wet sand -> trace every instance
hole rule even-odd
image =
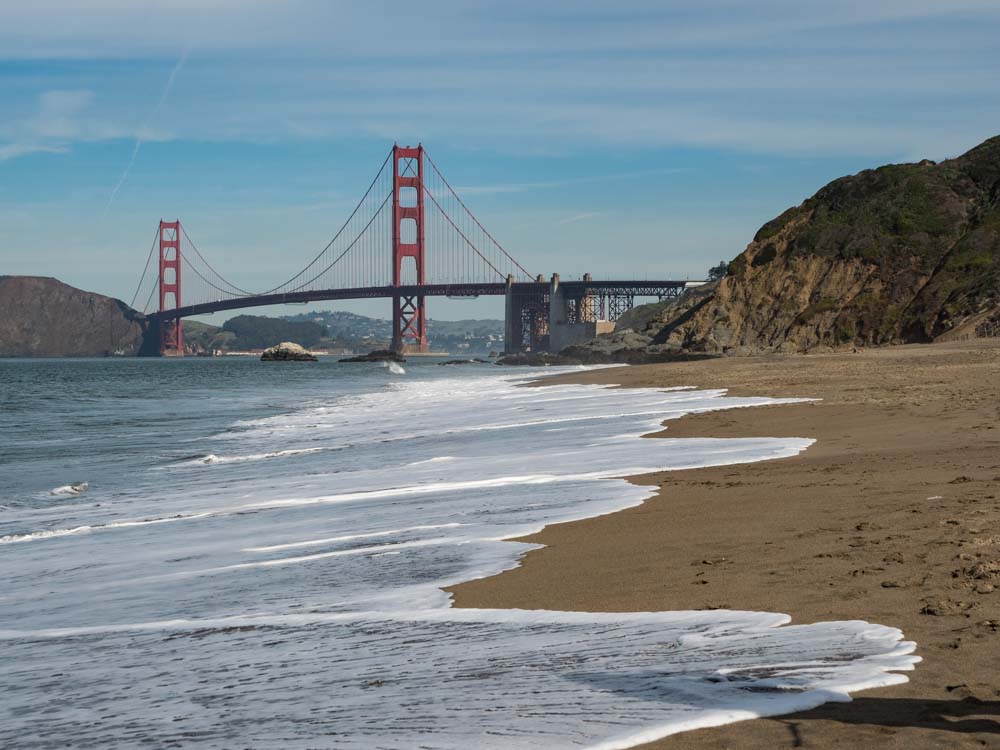
[[[603,611],[642,611],[723,608],[785,612],[797,623],[858,618],[900,628],[923,658],[906,685],[857,693],[852,704],[828,704],[808,712],[675,735],[642,747],[669,750],[692,748],[1000,748],[1000,339],[818,355],[729,359],[593,371],[564,377],[575,382],[618,383],[627,386],[727,387],[735,395],[814,397],[823,401],[694,415],[668,422],[663,435],[678,437],[798,436],[816,438],[818,442],[798,457],[754,464],[645,475],[631,480],[660,486],[659,494],[640,507],[593,519],[552,526],[527,539],[547,546],[526,556],[521,568],[453,588],[456,606]]]

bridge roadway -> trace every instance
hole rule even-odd
[[[405,297],[409,296],[442,297],[505,296],[509,285],[505,282],[487,283],[432,284],[349,288],[256,295],[180,307],[153,313],[148,317],[159,320],[171,320],[229,310],[271,305],[332,300]],[[594,295],[621,295],[633,297],[659,297],[675,295],[685,288],[700,283],[678,280],[565,280],[558,283],[564,295],[573,299]],[[510,291],[517,295],[542,295],[550,291],[550,281],[512,282]]]

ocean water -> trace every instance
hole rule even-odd
[[[795,456],[811,439],[643,439],[663,421],[693,412],[775,403],[771,399],[733,398],[718,390],[613,389],[590,386],[518,387],[540,371],[481,366],[449,367],[410,361],[401,373],[371,364],[272,363],[226,358],[174,360],[4,361],[0,362],[0,644],[4,674],[0,705],[0,746],[7,748],[197,747],[202,748],[625,748],[678,731],[845,700],[851,691],[903,682],[917,658],[898,630],[858,621],[792,625],[779,613],[720,611],[616,614],[453,609],[442,587],[509,569],[534,545],[508,541],[552,523],[613,512],[642,502],[652,491],[621,479],[631,474]]]

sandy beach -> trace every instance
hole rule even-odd
[[[659,493],[645,505],[612,515],[550,527],[526,540],[547,546],[526,556],[520,569],[453,588],[456,606],[599,611],[649,611],[718,608],[776,611],[791,614],[794,623],[860,619],[900,628],[923,658],[906,685],[859,693],[851,704],[828,704],[809,712],[675,735],[644,747],[649,749],[815,747],[961,748],[1000,747],[1000,403],[1000,340],[980,340],[829,354],[730,359],[600,370],[567,376],[574,382],[615,383],[627,387],[727,388],[734,395],[811,397],[820,401],[692,415],[672,422],[654,437],[812,437],[818,441],[799,457],[753,464],[646,475],[631,480],[660,486]]]

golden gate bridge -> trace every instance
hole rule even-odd
[[[150,319],[160,355],[183,354],[182,318],[249,307],[328,300],[386,298],[392,301],[392,350],[413,353],[427,351],[426,297],[506,296],[505,352],[555,350],[597,334],[634,305],[635,297],[671,297],[700,282],[673,280],[631,280],[597,281],[585,274],[578,282],[530,274],[474,216],[423,148],[394,145],[358,204],[327,245],[293,276],[269,289],[251,292],[229,281],[209,263],[178,220],[160,222],[131,306],[149,289],[143,311]]]

